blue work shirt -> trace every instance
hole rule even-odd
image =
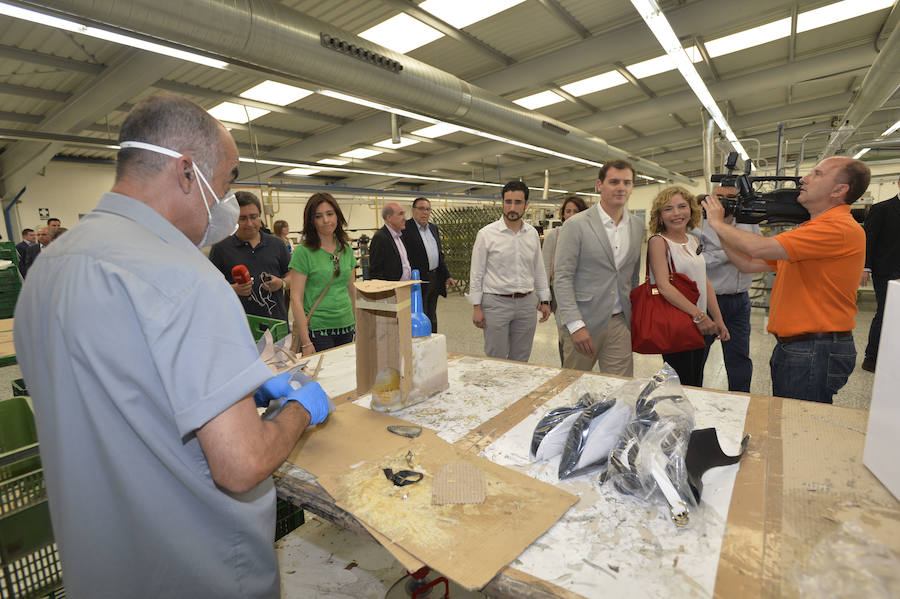
[[[67,597],[279,597],[279,578],[273,544],[275,513],[274,487],[270,478],[243,495],[230,494],[215,484],[195,431],[258,387],[273,375],[257,354],[242,308],[229,284],[188,238],[148,205],[123,195],[107,192],[89,215],[40,253],[21,292],[15,315],[15,344],[19,363],[33,400],[54,533],[60,550]]]

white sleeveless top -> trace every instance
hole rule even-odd
[[[700,294],[697,306],[703,313],[707,313],[707,286],[706,263],[702,254],[698,254],[699,240],[693,235],[687,234],[688,242],[684,244],[674,242],[664,236],[663,239],[667,242],[675,267],[675,271],[686,275],[697,284]],[[651,283],[655,284],[652,268],[650,274]]]

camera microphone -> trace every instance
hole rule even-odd
[[[233,267],[232,270],[232,277],[235,283],[243,285],[251,282],[252,278],[249,271],[245,265],[240,264]]]

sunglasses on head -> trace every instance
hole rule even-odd
[[[341,272],[340,267],[340,249],[336,253],[331,256],[332,261],[334,266],[333,276],[335,277],[339,276]]]

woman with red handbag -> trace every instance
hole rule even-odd
[[[651,283],[655,283],[660,295],[682,313],[673,312],[673,318],[689,319],[702,335],[714,335],[723,342],[728,341],[730,337],[721,315],[714,290],[706,275],[706,264],[701,252],[699,240],[688,232],[700,223],[701,211],[694,197],[685,189],[674,186],[663,189],[654,200],[650,216],[650,230],[652,234],[648,242],[648,263],[651,273]],[[683,339],[672,345],[669,353],[663,347],[662,358],[676,370],[682,384],[702,387],[704,343],[701,335],[694,349],[683,349]],[[675,277],[680,273],[696,284],[696,291],[681,277]],[[682,287],[691,295],[700,295],[694,302],[678,287]]]

